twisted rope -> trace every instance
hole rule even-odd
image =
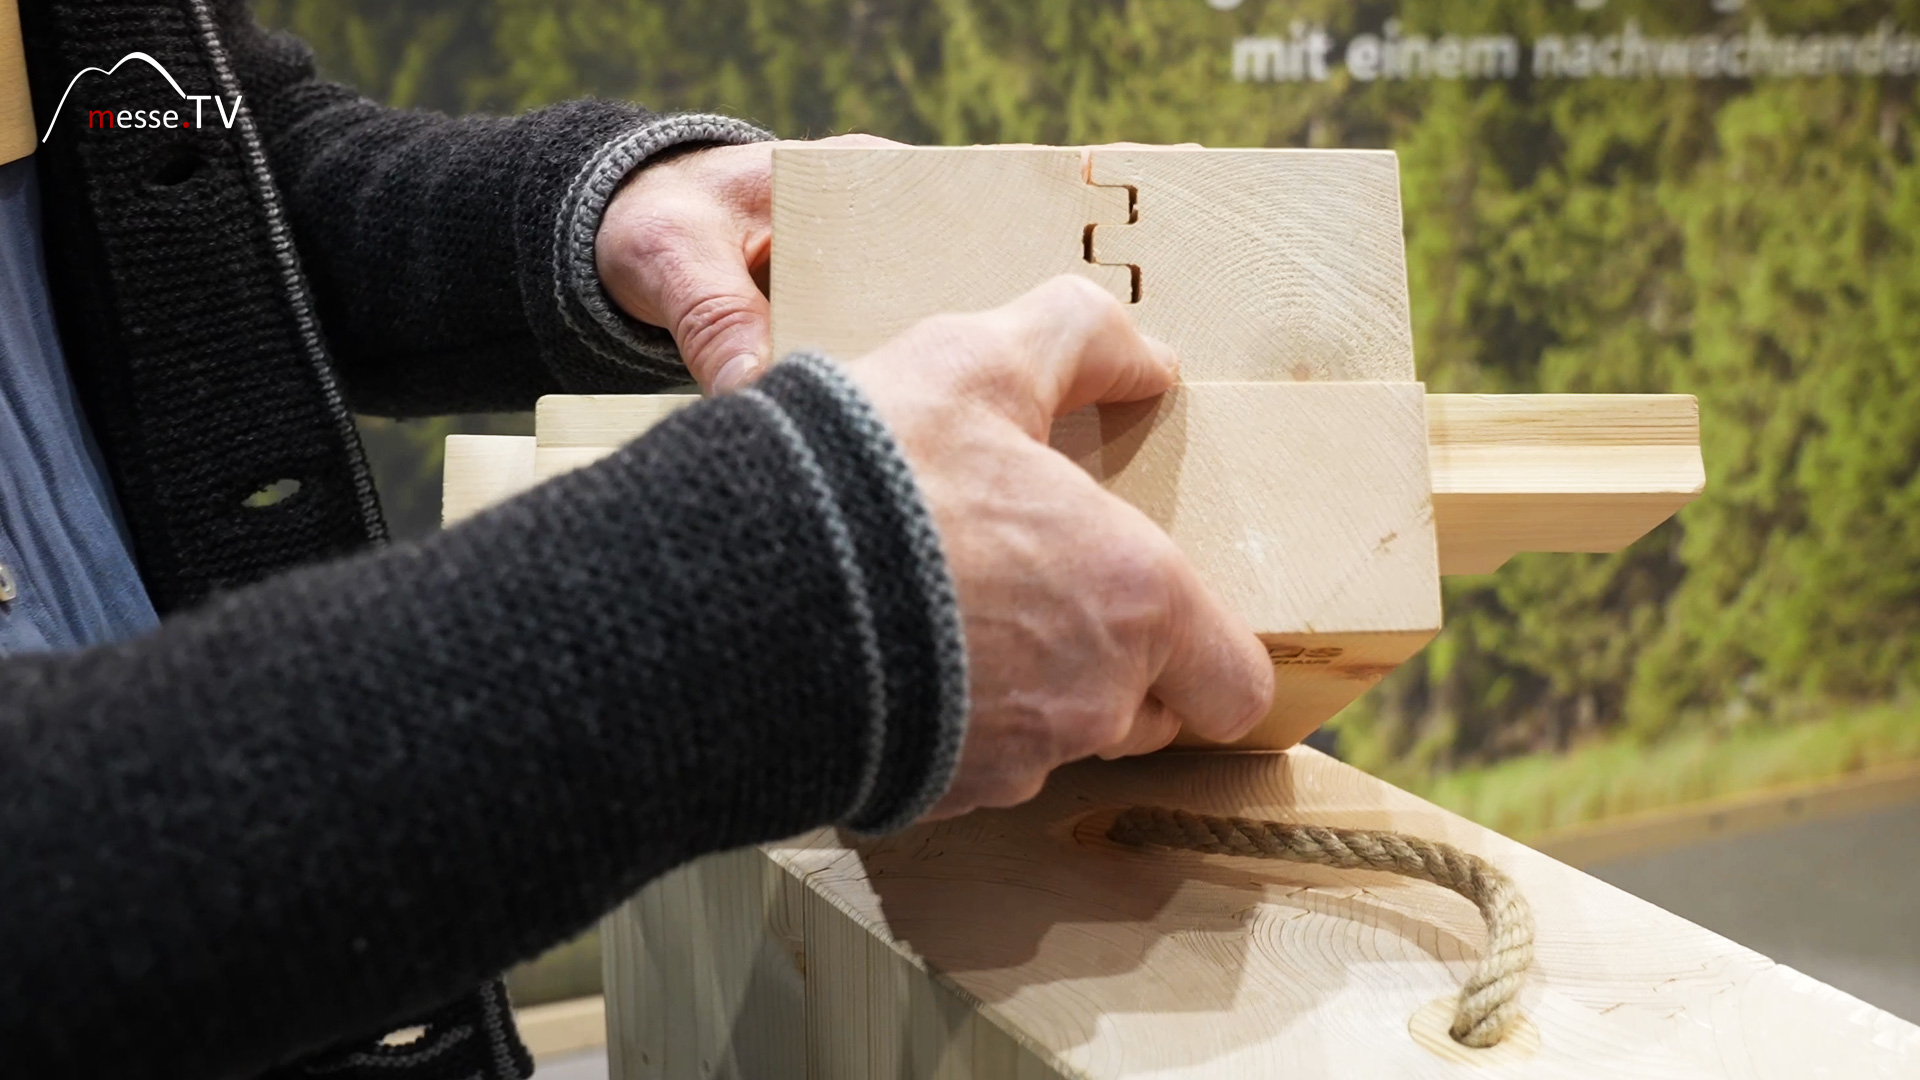
[[[1451,889],[1477,906],[1488,930],[1488,949],[1460,993],[1449,1033],[1457,1042],[1472,1048],[1487,1048],[1499,1043],[1521,1016],[1516,998],[1533,958],[1534,924],[1529,906],[1511,879],[1482,859],[1449,845],[1391,832],[1356,830],[1198,814],[1160,807],[1135,807],[1124,810],[1109,829],[1108,838],[1120,844],[1281,860],[1339,868],[1381,870],[1423,880]]]

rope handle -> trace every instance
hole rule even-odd
[[[1122,810],[1108,831],[1109,840],[1126,845],[1280,860],[1338,868],[1380,870],[1424,880],[1452,890],[1476,905],[1487,927],[1488,950],[1460,992],[1449,1033],[1456,1042],[1480,1050],[1498,1045],[1522,1017],[1516,998],[1533,960],[1534,924],[1529,905],[1510,878],[1484,860],[1450,845],[1392,832],[1359,830],[1199,814],[1182,810],[1140,806]]]

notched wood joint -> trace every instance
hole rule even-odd
[[[1096,222],[1086,225],[1083,234],[1083,252],[1085,261],[1090,265],[1124,266],[1129,272],[1131,290],[1129,304],[1139,304],[1143,297],[1143,275],[1140,265],[1133,263],[1104,263],[1097,257],[1095,231],[1104,225]],[[1128,211],[1126,225],[1138,224],[1139,218],[1139,190],[1137,185],[1093,185],[1089,179],[1090,186],[1103,187],[1122,187],[1128,194]]]

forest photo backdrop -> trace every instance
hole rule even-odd
[[[309,40],[328,72],[393,105],[454,111],[514,111],[583,94],[632,98],[660,110],[726,111],[796,138],[859,130],[917,143],[1193,141],[1212,146],[1387,147],[1400,154],[1418,366],[1434,392],[1686,392],[1700,396],[1708,494],[1673,521],[1620,555],[1520,557],[1496,574],[1447,582],[1448,628],[1430,649],[1335,722],[1343,757],[1499,827],[1520,833],[1752,787],[1920,760],[1920,98],[1919,0],[846,0],[261,0],[260,16]],[[437,513],[438,445],[450,422],[367,425],[391,513],[417,529]]]

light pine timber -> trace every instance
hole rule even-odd
[[[1090,148],[1088,181],[1134,190],[1134,218],[1129,224],[1098,223],[1091,231],[1094,262],[1139,267],[1139,298],[1132,315],[1142,330],[1174,344],[1189,382],[1291,380],[1413,382],[1415,375],[1396,155],[1386,151],[1268,149]]]
[[[1424,395],[1416,383],[1218,383],[1183,385],[1157,401],[1085,410],[1056,421],[1052,444],[1165,529],[1215,590],[1263,637],[1275,661],[1278,690],[1274,710],[1241,747],[1277,749],[1291,745],[1349,704],[1430,641],[1441,625],[1438,575],[1489,572],[1518,551],[1614,551],[1637,539],[1699,493],[1704,483],[1695,399],[1684,395]],[[590,462],[693,399],[682,395],[543,398],[538,412],[538,475]]]
[[[1304,747],[1281,754],[1172,754],[1062,769],[1036,802],[856,843],[829,831],[701,861],[675,877],[696,879],[717,864],[756,879],[773,906],[739,905],[735,888],[690,892],[666,879],[607,920],[611,1013],[622,1040],[616,1079],[778,1075],[826,1078],[1039,1077],[1111,1078],[1580,1077],[1694,1078],[1905,1077],[1920,1075],[1920,1029],[1603,883]],[[1104,838],[1107,820],[1134,803],[1408,833],[1448,842],[1489,860],[1516,879],[1538,918],[1537,963],[1523,999],[1531,1030],[1488,1052],[1468,1051],[1435,1036],[1485,934],[1473,907],[1443,889],[1387,875],[1118,847]],[[657,950],[647,952],[643,911],[662,894],[676,897]],[[779,1025],[762,1022],[753,996],[780,986]],[[700,961],[712,942],[763,966]],[[699,1052],[672,1048],[698,1031]]]
[[[1274,709],[1240,747],[1279,748],[1292,745],[1325,722],[1427,644],[1442,626],[1439,577],[1430,492],[1424,393],[1417,383],[1239,383],[1183,385],[1153,401],[1084,411],[1056,421],[1052,443],[1115,494],[1144,511],[1194,563],[1205,581],[1258,633],[1275,661],[1276,689]],[[611,449],[583,444],[646,429],[662,414],[657,399],[548,397],[540,402],[536,425],[539,460],[584,464]]]
[[[503,501],[535,485],[536,436],[451,435],[444,441],[442,526],[454,525],[496,503]]]
[[[1411,382],[1415,379],[1395,157],[1385,151],[1064,149],[1047,147],[879,148],[783,147],[774,150],[774,233],[779,239],[771,284],[775,354],[808,348],[842,360],[865,354],[929,315],[990,309],[1062,273],[1088,277],[1130,302],[1138,269],[1138,325],[1175,346],[1188,382],[1315,379]]]
[[[22,34],[19,21],[17,0],[0,0],[0,165],[30,156],[37,147],[39,138],[32,107]]]
[[[536,403],[535,423],[537,444],[533,460],[533,477],[539,483],[595,461],[681,409],[700,401],[698,394],[659,394],[655,395],[618,395],[546,396]]]
[[[1920,1057],[1920,1032],[1903,1022],[1311,751],[1281,754],[1161,755],[1147,761],[1077,766],[1058,775],[1038,802],[857,845],[832,832],[709,858],[659,880],[605,922],[613,1075],[620,1078],[798,1075],[821,1077],[1528,1076],[1800,1076],[1819,1065],[1845,1076],[1911,1076]],[[1451,893],[1380,875],[1117,848],[1101,838],[1107,812],[1137,803],[1407,832],[1449,842],[1492,860],[1521,884],[1541,921],[1537,975],[1525,1001],[1537,1036],[1473,1056],[1435,1036],[1444,1005],[1478,953],[1478,917]],[[519,481],[502,484],[449,467],[449,479],[511,491]],[[602,399],[589,408],[646,416],[660,411]],[[550,398],[543,418],[570,403]]]
[[[1485,573],[1518,552],[1603,552],[1621,549],[1661,522],[1704,490],[1697,400],[1691,395],[1430,395],[1426,396],[1430,464],[1442,574]],[[578,451],[578,464],[588,464],[647,430],[657,419],[699,399],[681,395],[552,396],[541,399],[536,427],[540,450]],[[1077,458],[1085,458],[1084,433],[1090,411],[1057,422],[1055,443]]]
[[[1242,747],[1287,747],[1301,740],[1427,644],[1440,631],[1442,618],[1423,387],[1413,383],[1268,383],[1187,384],[1151,401],[1086,410],[1055,422],[1052,444],[1166,531],[1212,589],[1261,636],[1275,662],[1274,708]]]
[[[604,1047],[606,1043],[607,1024],[603,997],[595,996],[513,1010],[515,1023],[523,1043],[535,1059],[542,1062]]]
[[[1687,395],[1433,395],[1427,405],[1433,467],[1434,510],[1443,574],[1490,573],[1518,552],[1612,552],[1631,544],[1702,493],[1705,484],[1697,400]]]
[[[865,354],[930,315],[988,309],[1013,300],[1033,287],[1064,273],[1087,277],[1124,301],[1132,297],[1131,272],[1125,267],[1097,267],[1086,260],[1087,227],[1097,222],[1126,223],[1131,210],[1127,190],[1088,185],[1083,151],[1069,148],[838,148],[781,146],[774,150],[773,231],[778,238],[771,292],[774,355],[807,348],[842,360]]]

